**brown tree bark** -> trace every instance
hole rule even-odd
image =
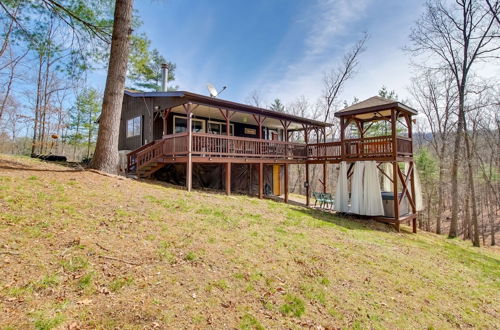
[[[90,167],[110,173],[116,173],[118,161],[118,146],[119,128],[128,59],[130,48],[130,42],[133,0],[116,0],[114,16],[114,21],[110,56],[102,109],[95,152]]]
[[[473,237],[472,235],[473,246],[478,247],[480,246],[479,232],[478,217],[475,188],[473,166],[472,152],[471,148],[469,135],[467,131],[467,127],[465,124],[465,112],[463,111],[462,113],[464,125],[464,137],[466,149],[467,165],[468,171],[468,180],[470,196],[471,212],[471,223],[473,230]]]
[[[31,153],[32,157],[35,154],[37,143],[38,136],[39,122],[40,107],[41,97],[41,82],[42,76],[43,58],[41,54],[40,53],[39,58],[37,78],[37,91],[35,107],[35,112],[34,123],[32,143],[31,149]]]
[[[470,239],[471,238],[470,231],[470,213],[469,198],[469,194],[466,194],[465,199],[464,214],[465,212],[463,227],[463,239],[466,240]]]

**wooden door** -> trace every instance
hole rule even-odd
[[[277,196],[281,195],[280,178],[280,169],[281,165],[273,165],[273,194]]]

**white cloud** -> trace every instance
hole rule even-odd
[[[402,98],[407,96],[406,88],[410,79],[409,56],[400,49],[406,42],[410,27],[418,14],[418,10],[414,10],[416,3],[411,10],[410,5],[398,7],[398,11],[405,9],[403,13],[392,16],[390,20],[381,18],[379,10],[384,11],[379,4],[372,4],[370,0],[353,1],[343,0],[321,0],[304,16],[305,24],[310,24],[304,39],[304,49],[296,49],[302,54],[299,58],[283,67],[281,55],[279,50],[253,82],[245,86],[247,91],[260,90],[264,98],[268,101],[278,97],[287,103],[302,95],[313,101],[321,95],[324,73],[329,71],[338,64],[346,50],[351,47],[366,29],[370,36],[366,52],[360,56],[360,64],[357,75],[346,86],[342,98],[350,100],[355,96],[362,99],[375,95],[382,85],[395,90]]]

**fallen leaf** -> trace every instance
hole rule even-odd
[[[84,299],[77,302],[78,305],[84,305],[86,306],[91,304],[92,302],[92,300],[90,299]]]

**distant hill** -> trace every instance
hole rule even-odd
[[[187,192],[179,188],[167,187],[157,182],[143,182],[108,176],[25,158],[0,155],[0,328],[76,329],[95,328],[231,328],[253,329],[274,328],[389,328],[393,329],[424,328],[498,328],[500,304],[500,255],[497,249],[469,247],[470,243],[426,233],[411,234],[407,226],[398,234],[391,227],[374,222],[340,218],[334,215],[302,207],[244,196],[229,196],[206,192]]]

